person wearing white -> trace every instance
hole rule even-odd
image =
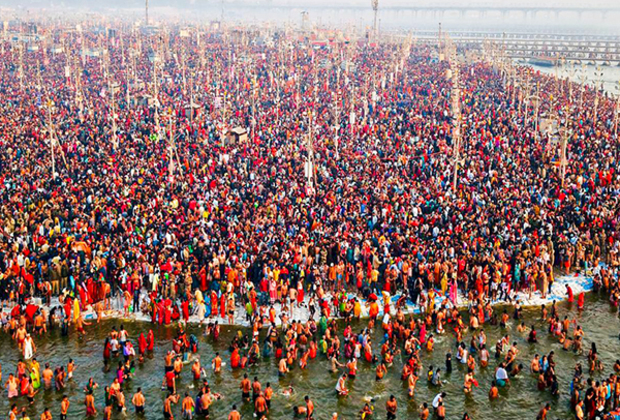
[[[499,364],[501,365],[497,368],[495,375],[497,385],[501,387],[505,386],[509,378],[507,372],[504,367],[503,364]]]
[[[36,349],[32,338],[29,333],[27,334],[24,340],[23,345],[23,351],[24,359],[26,360],[30,360],[34,355]]]
[[[439,403],[442,402],[443,402],[443,398],[445,398],[446,394],[445,392],[440,392],[442,393],[438,393],[434,398],[432,402],[432,406],[435,410],[439,407]]]

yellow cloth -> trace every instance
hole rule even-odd
[[[74,299],[73,306],[74,306],[73,310],[74,320],[77,320],[80,316],[80,307],[78,299]]]

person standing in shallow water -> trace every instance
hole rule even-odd
[[[141,387],[138,387],[136,392],[133,396],[132,399],[132,403],[134,406],[134,408],[136,415],[144,415],[145,413],[145,398],[142,392],[142,391]]]
[[[442,401],[440,402],[439,403],[436,412],[436,419],[439,420],[445,420],[446,416],[446,413],[445,408],[443,404],[443,401]]]
[[[88,391],[85,398],[84,405],[85,403],[86,415],[88,417],[93,417],[97,415],[97,411],[95,405],[94,397],[92,391]]]
[[[231,412],[229,413],[228,418],[227,420],[239,420],[242,418],[238,410],[237,412],[237,408],[235,404],[234,406],[233,404]]]
[[[548,414],[550,410],[550,405],[548,402],[539,412],[536,418],[536,420],[548,420]]]
[[[70,406],[70,402],[67,396],[65,395],[64,395],[61,402],[60,407],[60,420],[66,420],[67,418],[68,411]]]
[[[313,419],[314,411],[315,407],[313,401],[306,395],[304,399],[306,406],[306,420],[310,420]]]
[[[428,420],[430,415],[428,405],[425,401],[420,408],[420,420]]]
[[[390,395],[390,396],[387,402],[386,401],[387,420],[394,420],[396,419],[397,407],[397,402],[394,396],[395,395]]]

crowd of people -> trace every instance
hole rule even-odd
[[[316,357],[326,357],[335,371],[344,368],[336,393],[347,395],[347,378],[355,378],[359,358],[372,364],[380,381],[398,351],[407,356],[402,375],[412,399],[422,367],[421,355],[433,351],[434,334],[456,334],[455,358],[468,366],[462,390],[469,394],[477,384],[476,375],[491,362],[482,326],[486,323],[506,324],[508,315],[494,312],[492,301],[512,301],[517,292],[547,296],[558,272],[592,272],[596,289],[605,290],[616,306],[620,300],[618,283],[620,219],[616,102],[605,93],[510,64],[478,60],[461,62],[458,79],[436,45],[414,43],[410,39],[376,45],[327,32],[327,46],[311,37],[276,32],[268,42],[259,34],[242,30],[199,33],[170,27],[154,33],[93,28],[70,31],[38,26],[46,41],[35,51],[18,42],[4,42],[0,58],[0,255],[0,300],[11,309],[1,314],[4,325],[25,357],[7,381],[8,396],[35,398],[40,381],[61,391],[72,367],[39,370],[34,340],[51,326],[86,334],[84,311],[93,311],[98,322],[108,312],[112,296],[123,300],[123,317],[140,313],[161,324],[177,324],[196,315],[216,341],[221,323],[238,324],[240,313],[251,332],[231,344],[230,368],[241,369],[273,354],[281,376],[298,364],[301,370]],[[173,418],[173,406],[181,401],[183,411],[207,416],[216,395],[205,380],[196,399],[176,393],[173,376],[181,373],[183,353],[196,351],[198,339],[180,332],[166,361],[164,417]],[[586,393],[580,367],[571,390],[577,420],[612,410],[618,403],[609,393],[620,386],[614,374],[603,384],[589,383]],[[106,393],[105,418],[110,418],[113,406],[126,409],[121,382],[130,378],[135,350],[120,329],[106,339],[104,355],[123,354],[117,377]],[[498,365],[491,397],[523,368],[508,334],[494,347]],[[582,328],[558,319],[554,306],[543,310],[550,332],[568,347],[581,352]],[[541,391],[559,392],[552,353],[530,363]],[[251,394],[258,418],[268,416],[272,387],[244,378],[243,401]],[[459,81],[461,138],[456,187],[453,183],[455,138],[452,96]],[[543,120],[555,119],[567,146],[568,164],[563,165],[559,137],[543,130]],[[349,321],[360,316],[365,305],[371,321],[361,334],[353,333]],[[315,405],[309,395],[296,414],[313,419]],[[154,345],[151,333],[139,339],[139,358]],[[432,404],[435,418],[446,418],[441,393]],[[308,321],[291,320],[293,307],[308,308]],[[388,340],[372,344],[370,330],[384,328]],[[421,317],[412,317],[402,309],[407,301],[421,308]],[[237,125],[249,132],[245,141],[228,134]],[[397,417],[396,399],[387,400],[388,419]],[[145,408],[140,390],[131,398],[136,410]],[[441,368],[428,370],[429,381],[440,383]],[[91,415],[97,414],[91,390],[85,402]],[[456,308],[459,295],[470,311],[464,315]],[[60,417],[64,419],[71,403],[63,398]],[[597,369],[595,345],[587,359]],[[370,403],[360,414],[367,419],[373,415]],[[424,420],[431,415],[426,404],[419,415]],[[193,379],[202,380],[199,366],[195,366]],[[343,329],[334,317],[346,319]],[[235,407],[228,419],[239,418]],[[513,317],[520,320],[519,303]],[[47,409],[40,419],[52,418]],[[538,416],[547,418],[548,406]]]

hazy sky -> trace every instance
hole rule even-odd
[[[620,0],[379,0],[379,4],[387,6],[402,5],[410,5],[414,4],[427,6],[428,5],[470,5],[475,6],[482,5],[499,6],[503,5],[534,6],[552,6],[586,7],[588,8],[613,4],[620,6]],[[236,1],[243,2],[243,1],[275,3],[296,4],[321,3],[326,4],[343,3],[365,5],[370,5],[371,0],[224,0],[233,3]],[[211,0],[194,0],[198,4],[202,1],[213,1]]]
[[[446,28],[466,30],[476,30],[484,26],[485,30],[522,31],[525,26],[541,28],[547,30],[554,28],[559,31],[571,30],[586,33],[609,33],[618,34],[620,30],[620,0],[379,0],[379,27],[384,28],[415,28],[436,27],[439,22],[444,23]],[[355,23],[358,27],[372,24],[371,0],[149,0],[152,20],[181,17],[192,19],[214,19],[216,10],[218,18],[224,2],[223,18],[228,21],[285,21],[289,23],[301,23],[300,10],[307,10],[311,21],[319,24],[338,25]],[[66,10],[89,11],[112,13],[118,16],[139,20],[146,0],[0,0],[0,7],[7,6],[18,13],[37,9],[62,13]],[[472,6],[473,7],[485,6],[544,7],[570,7],[584,8],[585,14],[569,13],[555,14],[544,12],[533,15],[517,11],[500,15],[497,11],[484,15],[479,11],[463,14],[456,11],[450,11],[436,15],[426,12],[420,14],[402,13],[389,8],[396,6],[413,6]],[[602,17],[596,9],[613,5],[617,10]],[[345,7],[355,5],[355,9],[347,11]],[[246,3],[253,7],[242,7]]]
[[[501,5],[536,6],[569,6],[593,8],[612,4],[620,6],[620,0],[379,0],[380,6],[399,6],[416,4],[425,6],[432,5],[468,5],[477,6],[482,5],[497,6]],[[227,4],[232,5],[236,3],[273,4],[303,5],[314,4],[355,4],[361,6],[370,6],[371,0],[223,0]],[[95,0],[21,0],[17,2],[25,8],[30,4],[40,5],[42,3],[87,5],[102,2]],[[173,6],[177,4],[189,4],[202,5],[221,4],[221,0],[151,0],[153,4]],[[16,2],[13,0],[0,0],[0,5]],[[144,3],[144,0],[126,0],[127,3]]]
[[[434,1],[424,0],[415,0],[415,4],[455,4],[462,5],[466,4],[477,5],[515,5],[524,6],[529,5],[552,6],[579,6],[590,7],[593,5],[599,5],[615,3],[617,4],[617,0],[541,0],[473,0],[469,1],[457,0],[438,0]],[[411,0],[380,0],[380,3],[387,4],[396,4],[400,5],[405,4],[411,4]]]

